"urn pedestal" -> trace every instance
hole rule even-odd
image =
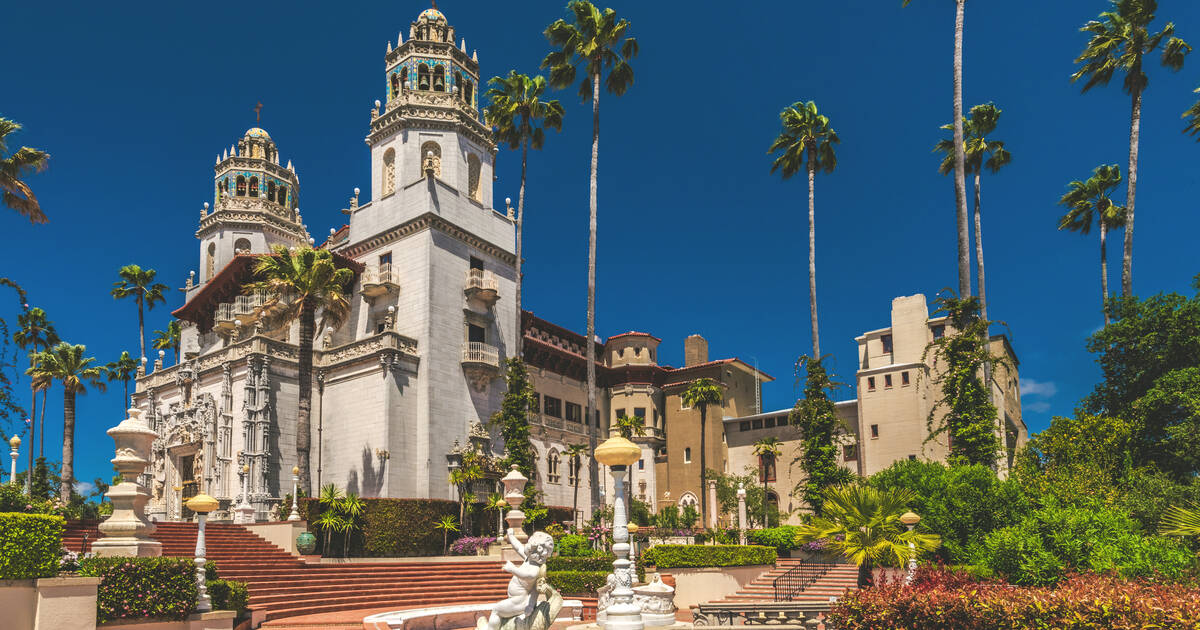
[[[128,417],[117,426],[107,431],[116,443],[115,457],[111,461],[124,481],[111,487],[107,494],[113,505],[113,512],[99,527],[102,537],[91,546],[96,556],[161,556],[161,544],[151,538],[157,527],[145,516],[145,508],[150,498],[150,492],[136,481],[149,463],[151,446],[157,435],[142,418],[142,410],[131,408],[128,412]]]

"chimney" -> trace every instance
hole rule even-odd
[[[689,367],[708,362],[708,344],[705,338],[697,334],[689,335],[685,340],[685,367]]]

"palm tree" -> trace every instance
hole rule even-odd
[[[1185,127],[1184,132],[1194,136],[1200,133],[1200,99],[1185,111],[1182,117],[1188,121]],[[1193,91],[1200,94],[1200,87]],[[1200,141],[1199,137],[1196,141]]]
[[[912,491],[902,488],[884,491],[863,485],[833,487],[827,490],[821,515],[814,517],[810,523],[799,527],[796,542],[802,544],[823,539],[826,545],[859,566],[858,586],[863,588],[873,583],[873,567],[883,564],[904,565],[911,557],[910,542],[917,551],[933,551],[940,547],[940,537],[906,529],[899,519],[916,496]]]
[[[1200,509],[1195,508],[1189,509],[1177,506],[1169,506],[1164,513],[1160,526],[1159,533],[1164,535],[1187,536],[1200,536]]]
[[[1161,65],[1175,71],[1180,70],[1191,47],[1184,41],[1174,36],[1174,23],[1169,23],[1159,32],[1151,33],[1149,26],[1154,21],[1157,4],[1156,0],[1112,0],[1112,10],[1101,13],[1098,20],[1090,20],[1080,30],[1091,35],[1089,42],[1076,60],[1081,66],[1072,76],[1072,82],[1086,79],[1081,91],[1086,92],[1099,85],[1107,85],[1118,71],[1124,74],[1123,89],[1132,97],[1126,196],[1126,218],[1122,272],[1122,296],[1132,297],[1132,251],[1142,97],[1149,80],[1143,69],[1144,57],[1162,48]]]
[[[764,527],[769,527],[768,508],[770,503],[766,500],[768,487],[768,474],[769,466],[773,465],[782,453],[780,439],[771,436],[759,439],[754,445],[753,453],[762,460],[761,473],[763,488],[763,519]]]
[[[443,555],[448,555],[448,534],[451,532],[459,532],[458,524],[453,515],[444,515],[438,522],[434,524],[434,528],[443,531],[444,542],[443,551]]]
[[[1071,230],[1085,235],[1089,233],[1094,220],[1099,225],[1101,286],[1102,290],[1102,308],[1105,324],[1109,324],[1110,316],[1106,306],[1109,298],[1107,268],[1106,242],[1108,230],[1125,226],[1125,209],[1112,201],[1110,195],[1123,179],[1118,165],[1100,165],[1093,170],[1091,177],[1084,181],[1071,181],[1066,192],[1057,203],[1069,209],[1058,221],[1058,230]]]
[[[798,101],[781,112],[782,130],[769,149],[767,153],[783,152],[774,161],[771,172],[781,171],[785,181],[805,167],[808,174],[809,210],[809,295],[813,350],[814,356],[820,356],[816,288],[815,247],[815,174],[819,170],[830,174],[836,167],[836,157],[833,146],[840,142],[827,117],[818,113],[816,104],[811,101],[805,103]]]
[[[574,472],[573,491],[573,510],[572,523],[577,529],[579,520],[578,515],[578,493],[580,482],[582,455],[587,452],[587,446],[583,444],[574,444],[566,446],[563,452],[568,464]]]
[[[154,282],[156,271],[152,269],[143,269],[137,265],[131,264],[122,267],[118,272],[121,279],[115,283],[111,293],[114,299],[123,299],[133,297],[138,309],[140,357],[145,357],[144,310],[152,310],[156,303],[165,302],[164,292],[168,289],[167,285]]]
[[[574,16],[574,24],[560,19],[549,25],[543,34],[554,48],[542,61],[541,68],[550,68],[549,83],[558,90],[567,87],[575,81],[578,68],[585,72],[578,94],[585,103],[590,96],[593,112],[593,131],[590,169],[587,320],[586,343],[587,414],[596,411],[595,334],[595,307],[599,118],[600,84],[606,71],[605,88],[609,93],[619,97],[634,83],[634,73],[629,61],[639,53],[639,44],[635,38],[625,36],[631,22],[617,18],[614,10],[608,7],[602,11],[586,0],[571,0],[567,8]]]
[[[969,236],[965,183],[965,150],[963,120],[962,74],[962,61],[965,0],[955,0],[956,7],[953,70],[953,122],[954,184],[956,203],[957,230],[958,278],[959,284],[958,295],[964,298],[971,295]],[[912,0],[903,0],[902,6],[907,6]],[[820,356],[818,352],[812,356]]]
[[[5,157],[0,157],[0,197],[5,205],[27,218],[34,224],[47,223],[48,220],[31,188],[22,179],[30,174],[44,171],[48,165],[49,154],[34,148],[24,146]],[[0,117],[0,156],[7,152],[7,136],[21,129],[22,125],[12,120]]]
[[[174,352],[175,363],[178,364],[181,338],[181,326],[178,320],[172,320],[168,325],[165,331],[159,330],[154,331],[155,336],[151,347],[161,350],[172,349]]]
[[[345,523],[340,514],[340,505],[345,496],[334,484],[330,483],[321,487],[318,502],[322,509],[320,516],[313,524],[323,532],[325,539],[325,543],[323,547],[323,555],[331,555],[330,544],[331,533],[344,531]]]
[[[357,494],[351,492],[347,492],[338,505],[338,511],[345,521],[344,536],[344,557],[349,557],[350,534],[359,527],[359,520],[365,512],[366,508],[366,504],[361,500]]]
[[[291,250],[283,246],[274,246],[273,255],[261,257],[256,264],[255,273],[260,280],[245,286],[247,292],[258,292],[267,295],[263,310],[282,307],[276,317],[281,323],[299,319],[299,382],[296,447],[300,479],[299,487],[307,492],[310,486],[310,460],[313,351],[317,310],[322,311],[322,326],[339,327],[347,318],[350,308],[346,290],[354,276],[353,270],[337,267],[330,252],[307,247]]]
[[[700,476],[699,493],[701,497],[701,522],[705,524],[708,508],[705,488],[706,454],[706,429],[707,409],[710,404],[715,405],[723,405],[723,394],[722,387],[717,382],[710,378],[700,378],[691,382],[680,398],[685,406],[698,408],[700,412]]]
[[[640,437],[645,436],[646,432],[645,425],[645,418],[640,416],[635,416],[631,417],[622,415],[616,421],[615,427],[619,435],[627,439],[631,439],[635,436]],[[631,507],[634,482],[634,468],[630,466],[628,482],[629,491],[625,493],[626,513],[631,514]]]
[[[558,100],[541,100],[547,86],[546,78],[539,75],[533,77],[511,70],[507,77],[494,77],[488,81],[491,87],[486,94],[490,102],[484,113],[486,122],[496,128],[495,136],[498,142],[507,143],[511,149],[522,149],[522,167],[516,221],[516,315],[519,328],[522,318],[521,286],[523,214],[526,188],[527,155],[530,148],[541,151],[545,138],[544,128],[551,128],[561,132],[564,109]],[[522,356],[522,335],[517,335],[517,356]]]
[[[18,329],[13,335],[13,340],[20,348],[29,352],[30,368],[36,367],[35,357],[42,349],[47,349],[60,342],[52,322],[49,321],[44,310],[38,307],[33,307],[18,315]],[[48,388],[42,391],[42,409],[39,427],[35,423],[39,420],[37,412],[37,389],[35,383],[31,383],[31,405],[30,422],[31,434],[29,448],[29,470],[33,470],[33,458],[34,448],[33,435],[35,427],[37,435],[41,437],[39,448],[39,456],[44,456],[44,418]]]
[[[128,351],[123,351],[117,360],[106,364],[104,368],[109,382],[116,381],[122,381],[124,389],[123,391],[122,414],[124,414],[127,408],[131,403],[128,391],[129,384],[137,370],[138,365],[138,361],[129,355]]]
[[[76,394],[85,394],[89,385],[101,392],[106,388],[102,380],[106,370],[101,366],[93,365],[95,358],[83,356],[86,346],[61,342],[48,350],[37,353],[34,366],[26,372],[34,379],[35,389],[47,389],[56,380],[62,383],[64,392],[63,450],[61,476],[60,497],[64,503],[69,502],[73,489],[73,462]]]
[[[480,466],[473,464],[465,464],[449,472],[449,481],[457,490],[460,508],[459,521],[466,524],[466,505],[474,502],[475,498],[468,490],[475,481],[483,478],[483,472]]]
[[[1003,141],[991,140],[987,137],[996,129],[1002,110],[991,103],[971,107],[968,119],[963,121],[965,144],[965,172],[974,176],[974,222],[976,250],[976,269],[982,316],[986,320],[986,290],[981,217],[981,173],[984,166],[993,173],[1011,162],[1011,155],[1007,150]],[[938,171],[945,176],[954,170],[954,145],[952,139],[943,139],[935,146],[935,151],[945,155]],[[944,125],[941,129],[952,130],[954,125]]]

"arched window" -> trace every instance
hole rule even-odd
[[[240,238],[235,241],[234,248],[235,254],[247,254],[251,252],[251,244],[249,240],[245,238]]]
[[[560,456],[557,451],[552,449],[547,456],[547,479],[549,483],[560,483],[560,475],[559,470],[560,460]]]
[[[424,63],[418,65],[417,75],[418,73],[418,83],[417,90],[431,90],[430,77],[430,71],[428,66]]]
[[[400,93],[400,73],[399,72],[391,74],[391,90],[392,98],[397,97]]]
[[[249,197],[259,197],[259,183],[257,177],[251,177],[249,181]]]
[[[462,89],[463,83],[462,77],[461,73],[456,71],[453,76],[454,80],[453,86],[457,89],[457,95],[461,99],[464,93]]]
[[[236,196],[242,197],[246,196],[246,182],[245,177],[239,175],[236,180]]]
[[[568,460],[568,483],[572,486],[578,486],[580,479],[580,471],[582,467],[582,462],[583,456],[579,455]]]
[[[269,201],[274,202],[276,201],[276,186],[274,181],[268,181],[267,188],[267,197]]]
[[[216,244],[211,242],[210,242],[207,249],[207,255],[205,280],[207,280],[212,278],[215,274]]]
[[[421,158],[418,177],[424,177],[426,163],[431,161],[435,177],[441,178],[441,152],[440,145],[433,141],[429,141],[422,144],[421,151]]]
[[[473,82],[467,79],[462,85],[463,101],[469,105],[473,103]]]
[[[285,186],[280,186],[278,189],[276,198],[278,203],[286,208],[289,207],[288,202],[288,188]]]
[[[468,188],[469,198],[477,202],[482,202],[481,194],[480,175],[481,164],[479,158],[474,154],[469,154],[468,159]]]
[[[381,198],[393,194],[395,189],[395,153],[394,149],[390,148],[385,151],[383,158],[383,163],[381,187]]]
[[[432,90],[442,92],[446,91],[445,80],[446,82],[445,69],[439,65],[435,65],[432,69]]]
[[[684,452],[684,463],[691,463],[692,459],[691,454],[691,447],[685,447]]]
[[[680,498],[678,504],[680,508],[691,506],[692,507],[696,507],[699,502],[695,495],[689,491],[684,493]]]

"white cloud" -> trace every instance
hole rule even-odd
[[[1030,403],[1023,406],[1025,410],[1037,413],[1043,413],[1049,411],[1051,404],[1047,401],[1037,401],[1039,402]]]
[[[1033,379],[1025,378],[1020,379],[1020,387],[1022,397],[1029,396],[1035,396],[1049,398],[1054,396],[1057,392],[1057,387],[1055,383],[1051,381],[1037,381]]]
[[[96,487],[92,482],[82,481],[74,483],[74,488],[76,493],[86,497],[96,489]]]

